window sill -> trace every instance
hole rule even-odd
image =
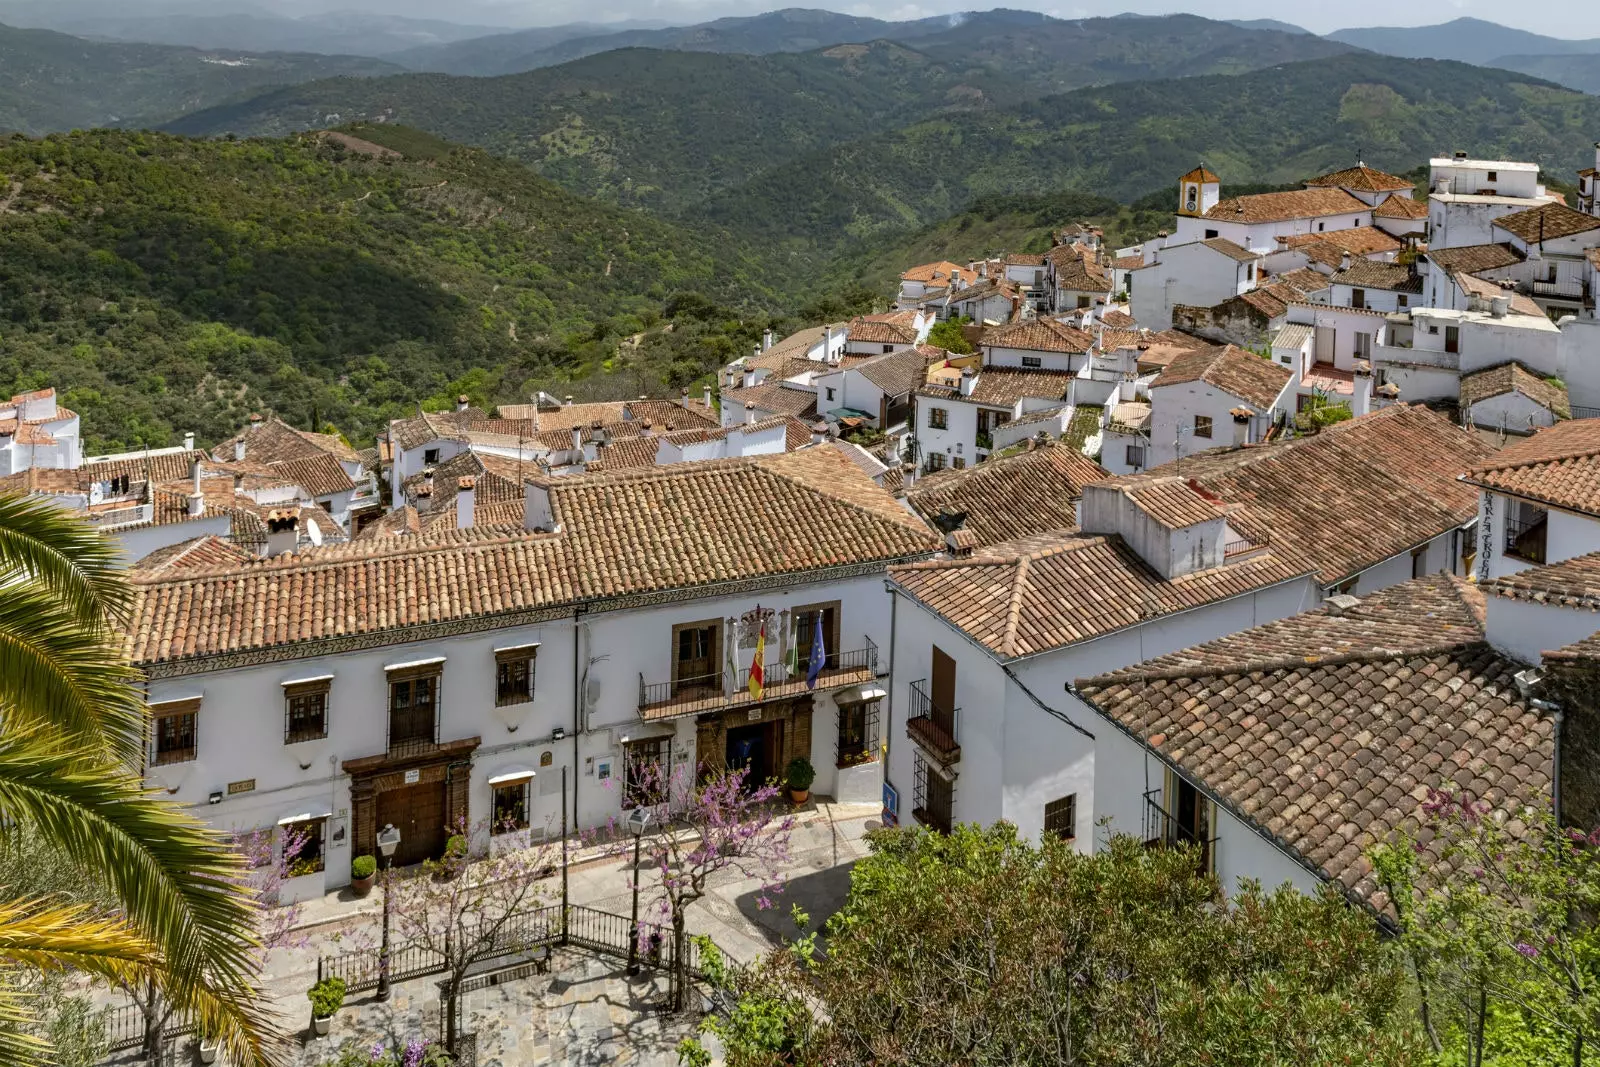
[[[515,706],[534,702],[535,697],[531,694],[525,697],[507,698],[497,697],[496,703],[495,707],[500,707]]]
[[[159,754],[152,760],[152,766],[162,766],[190,762],[197,760],[196,750],[186,750],[182,752]]]
[[[315,734],[293,735],[286,738],[285,745],[291,745],[320,740],[326,740],[328,736],[327,730]]]
[[[876,754],[870,754],[862,758],[854,759],[840,760],[836,761],[836,770],[844,770],[856,767],[871,765],[877,762],[877,758]]]

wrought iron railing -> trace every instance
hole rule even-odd
[[[1144,793],[1143,838],[1147,847],[1191,847],[1198,850],[1200,871],[1209,873],[1213,868],[1219,837],[1206,832],[1199,832],[1169,814],[1160,802],[1165,790],[1157,788]]]
[[[961,752],[956,737],[959,708],[945,708],[934,702],[927,690],[925,679],[911,682],[907,726],[907,734],[945,766],[959,761]]]
[[[1600,418],[1600,407],[1588,407],[1574,405],[1570,407],[1571,418],[1577,419]]]
[[[913,804],[912,815],[917,822],[941,833],[948,834],[953,827],[953,783],[936,773],[918,753],[914,761]]]
[[[1532,293],[1537,296],[1554,297],[1563,297],[1573,299],[1585,299],[1589,294],[1587,284],[1580,280],[1562,281],[1535,280],[1531,284]]]
[[[1508,517],[1505,522],[1504,554],[1538,564],[1546,563],[1548,516],[1542,514],[1531,520],[1514,520]]]
[[[718,709],[754,702],[750,692],[751,667],[747,666],[732,673],[733,686],[725,691],[724,686],[730,678],[729,672],[650,683],[641,672],[639,686],[639,708],[671,708],[675,714]],[[817,688],[829,687],[843,677],[868,673],[876,677],[878,665],[878,648],[869,638],[863,648],[825,654]],[[807,688],[810,665],[808,660],[800,660],[792,669],[781,659],[765,662],[763,669],[763,699],[783,699],[797,695]]]
[[[440,716],[433,705],[420,709],[406,709],[390,712],[388,719],[388,733],[386,750],[390,756],[405,756],[426,754],[437,748],[438,744]]]
[[[146,1016],[138,1004],[128,1003],[100,1008],[106,1051],[113,1053],[140,1047],[145,1041]],[[174,1011],[161,1028],[161,1036],[163,1043],[194,1030],[194,1025],[187,1013]]]

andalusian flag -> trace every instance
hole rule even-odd
[[[761,700],[764,687],[765,618],[761,623],[749,676],[749,692],[753,700]]]

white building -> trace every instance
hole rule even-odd
[[[1594,214],[1600,215],[1600,141],[1595,146],[1595,166],[1578,171],[1578,204],[1579,210]]]
[[[1129,274],[1130,311],[1136,321],[1145,328],[1160,330],[1172,326],[1173,306],[1180,305],[1210,307],[1255,288],[1261,280],[1261,255],[1225,238],[1212,237],[1181,244],[1177,238],[1146,242],[1147,262]]]
[[[1462,480],[1480,491],[1476,572],[1480,583],[1548,563],[1557,563],[1600,550],[1600,480],[1600,419],[1562,421],[1511,444],[1472,467]]]
[[[880,796],[875,707],[892,623],[882,575],[887,564],[928,557],[939,540],[839,451],[826,446],[783,455],[527,482],[523,531],[466,529],[380,539],[205,572],[139,575],[132,658],[145,671],[155,726],[146,778],[219,828],[295,825],[313,836],[320,870],[288,886],[291,897],[319,894],[347,881],[351,858],[374,852],[373,834],[388,822],[402,829],[401,864],[438,854],[455,825],[509,820],[536,833],[559,828],[564,772],[572,826],[593,827],[623,811],[644,762],[711,768],[744,765],[759,779],[782,774],[790,758],[805,756],[818,768],[814,791],[860,802]],[[747,680],[762,625],[766,633],[766,686],[756,697]],[[820,617],[822,674],[813,689],[804,678]]]
[[[1505,275],[1517,283],[1518,291],[1530,296],[1552,319],[1579,315],[1593,306],[1594,295],[1590,282],[1591,267],[1586,254],[1600,245],[1600,217],[1574,210],[1562,204],[1549,204],[1499,218],[1494,223],[1495,236],[1523,256],[1522,262],[1506,267]]]
[[[1229,344],[1190,351],[1171,362],[1149,386],[1151,412],[1149,465],[1156,466],[1191,453],[1223,445],[1242,445],[1262,442],[1273,425],[1294,410],[1295,375],[1278,364]]]
[[[53,387],[12,396],[8,401],[0,401],[0,477],[31,469],[77,469],[83,462],[78,414],[58,405]]]
[[[221,462],[256,464],[304,489],[304,498],[320,504],[346,532],[352,532],[364,512],[375,518],[384,508],[376,470],[369,469],[366,462],[341,436],[297,430],[279,419],[252,415],[245,431],[213,448],[212,457]]]
[[[1500,238],[1493,233],[1496,219],[1553,202],[1538,181],[1538,165],[1530,163],[1468,159],[1464,152],[1457,152],[1454,157],[1430,159],[1428,242],[1433,249],[1492,243]]]
[[[1402,399],[1416,401],[1459,396],[1462,377],[1513,362],[1541,377],[1562,376],[1562,332],[1535,308],[1532,314],[1513,312],[1511,295],[1475,301],[1472,310],[1459,311],[1440,308],[1414,308],[1406,319],[1382,320],[1373,348],[1373,369],[1383,381],[1398,386]]]

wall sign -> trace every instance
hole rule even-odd
[[[404,772],[404,784],[409,785],[420,783],[420,769],[412,769]]]
[[[228,783],[227,792],[230,796],[254,791],[256,787],[256,779],[248,779]]]
[[[553,753],[547,750],[541,753],[539,765],[542,767],[548,767],[553,765]]]

